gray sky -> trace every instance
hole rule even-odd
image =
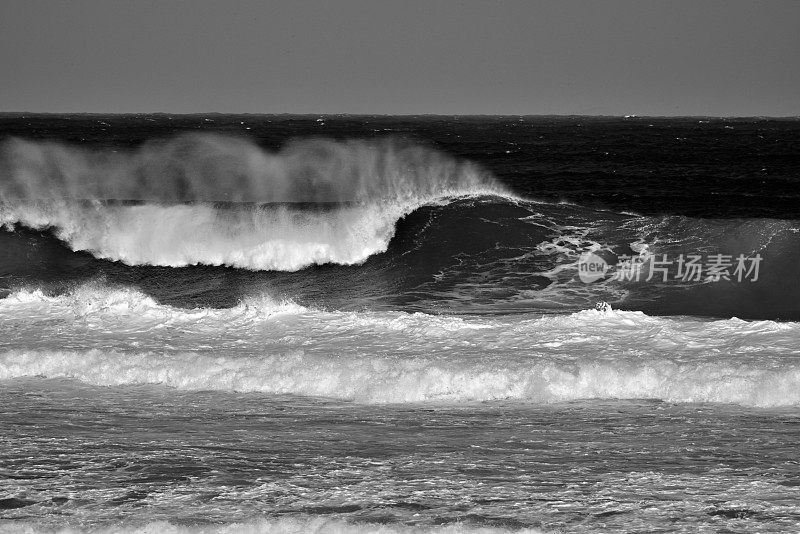
[[[758,115],[800,116],[800,0],[686,0],[420,1],[416,0],[238,1],[0,0],[0,111],[192,112],[323,113]]]

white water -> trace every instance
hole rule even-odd
[[[255,520],[247,522],[205,526],[192,526],[174,525],[165,521],[154,522],[142,525],[103,527],[95,529],[48,528],[29,523],[0,523],[0,527],[9,534],[75,534],[79,533],[98,534],[114,533],[123,534],[319,534],[484,534],[501,534],[505,533],[534,534],[543,531],[529,528],[516,530],[487,527],[479,527],[466,524],[454,524],[437,527],[417,527],[399,524],[357,523],[322,517],[313,517],[297,518],[288,518]]]
[[[257,270],[295,271],[314,264],[335,263],[350,265],[364,262],[370,255],[385,251],[394,233],[396,222],[415,206],[403,205],[345,207],[323,212],[314,212],[295,210],[284,206],[259,208],[246,206],[233,210],[225,210],[208,205],[172,205],[109,206],[98,204],[91,206],[61,201],[0,207],[0,223],[8,225],[19,224],[36,229],[54,227],[55,235],[77,251],[87,251],[99,258],[115,260],[131,265],[151,265],[175,267],[198,264],[221,265]]]
[[[451,402],[511,399],[527,402],[548,402],[581,399],[658,399],[675,402],[714,402],[761,406],[786,406],[800,403],[800,324],[650,317],[638,312],[600,312],[593,310],[568,315],[491,318],[464,318],[395,312],[347,312],[316,310],[263,297],[247,299],[233,309],[179,309],[161,305],[134,290],[105,288],[90,284],[62,297],[48,297],[37,291],[18,291],[0,303],[0,379],[34,376],[66,377],[97,385],[160,384],[180,389],[255,392],[332,397],[366,403],[441,401]]]
[[[355,264],[386,250],[400,218],[425,204],[463,195],[508,194],[496,180],[476,167],[425,148],[388,141],[381,142],[308,140],[292,143],[276,154],[266,151],[246,140],[215,135],[186,135],[158,143],[151,142],[132,153],[93,152],[57,144],[11,140],[0,146],[0,224],[10,228],[17,224],[36,229],[50,228],[74,250],[132,265],[183,266],[196,264],[223,265],[256,270],[293,270],[324,263]],[[108,201],[139,201],[138,206]]]

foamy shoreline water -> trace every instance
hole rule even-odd
[[[589,310],[568,315],[467,318],[396,312],[349,312],[318,310],[263,297],[248,299],[235,308],[186,310],[161,305],[136,290],[89,285],[57,298],[36,291],[18,291],[0,302],[6,339],[0,347],[0,379],[33,376],[72,378],[96,385],[161,384],[181,389],[276,393],[338,398],[370,403],[442,401],[446,402],[512,399],[527,402],[550,402],[581,399],[657,399],[674,402],[717,402],[759,406],[785,406],[800,403],[800,364],[795,343],[800,327],[797,323],[758,322],[650,317],[639,312]]]

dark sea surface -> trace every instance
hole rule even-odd
[[[0,115],[0,531],[19,532],[539,532],[783,532],[800,530],[800,465],[795,454],[800,425],[800,119],[745,118],[158,115]]]

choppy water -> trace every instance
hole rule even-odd
[[[800,528],[800,468],[793,452],[798,436],[800,389],[800,213],[797,208],[800,129],[798,121],[686,119],[166,116],[2,116],[0,120],[0,293],[0,459],[0,529],[12,531],[445,532],[476,531],[792,531]],[[726,276],[681,277],[679,258],[700,257],[705,268],[717,254],[731,259]],[[587,283],[578,272],[588,252],[608,263],[607,275]],[[759,258],[758,271],[734,272],[737,257]],[[594,310],[596,301],[610,302],[612,310]]]

